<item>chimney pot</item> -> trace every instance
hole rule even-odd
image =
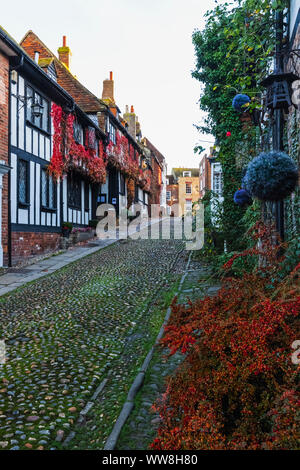
[[[134,108],[132,104],[131,107],[131,113],[134,113]]]
[[[58,52],[59,60],[67,66],[67,68],[70,68],[70,64],[71,54],[72,56],[70,49],[66,44],[66,36],[63,36],[63,46],[58,49]]]
[[[110,72],[110,74],[109,79],[105,79],[103,82],[103,86],[102,99],[107,99],[111,101],[112,102],[114,102],[114,89],[113,72]]]

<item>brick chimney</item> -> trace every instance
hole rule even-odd
[[[67,40],[66,36],[63,36],[63,46],[58,49],[59,60],[63,63],[64,63],[69,70],[70,67],[71,53],[70,49],[67,45]]]
[[[126,121],[128,124],[128,131],[135,140],[136,138],[136,133],[137,127],[136,129],[137,121],[136,114],[135,114],[133,105],[128,113],[128,106],[126,106],[126,111],[123,116],[123,117]]]
[[[115,103],[114,98],[114,86],[113,73],[111,70],[110,74],[110,78],[103,81],[103,86],[102,99],[108,104]]]

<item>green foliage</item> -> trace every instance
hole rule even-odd
[[[237,7],[232,8],[230,3],[219,5],[212,11],[208,11],[206,25],[203,31],[196,30],[193,34],[193,42],[195,50],[196,64],[192,76],[202,83],[203,91],[200,101],[200,109],[207,114],[203,126],[198,126],[199,132],[214,134],[220,148],[218,159],[222,164],[223,178],[223,193],[224,199],[218,227],[218,234],[224,237],[228,252],[242,250],[246,246],[244,234],[249,227],[244,224],[245,209],[241,208],[234,203],[233,198],[235,191],[241,186],[242,172],[247,163],[260,151],[260,131],[252,125],[250,115],[248,121],[241,120],[240,114],[234,111],[232,107],[233,97],[238,93],[243,93],[251,97],[250,110],[260,107],[261,88],[260,81],[267,73],[275,43],[274,30],[274,16],[273,3],[261,0],[240,0]],[[276,1],[276,9],[282,9],[289,3],[285,1]],[[232,134],[227,137],[227,131]]]
[[[89,221],[89,227],[94,228],[92,229],[96,229],[97,225],[99,221],[98,219],[93,219]]]
[[[66,221],[62,223],[62,227],[63,229],[67,229],[72,230],[73,226],[73,224],[69,222]]]

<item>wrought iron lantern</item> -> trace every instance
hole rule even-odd
[[[43,112],[43,105],[42,105],[37,101],[36,101],[32,104],[31,109],[32,107],[32,112],[34,116],[34,117],[39,118],[42,116]]]
[[[270,75],[261,82],[263,86],[267,88],[266,105],[267,108],[273,110],[278,109],[282,109],[287,112],[289,107],[293,104],[291,98],[292,92],[291,88],[292,84],[295,80],[299,80],[299,77],[293,73],[278,72]]]

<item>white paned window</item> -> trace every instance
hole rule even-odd
[[[222,177],[221,173],[214,173],[213,186],[213,190],[216,194],[221,195],[222,193]]]
[[[186,194],[191,194],[192,192],[192,187],[191,183],[186,183]]]

